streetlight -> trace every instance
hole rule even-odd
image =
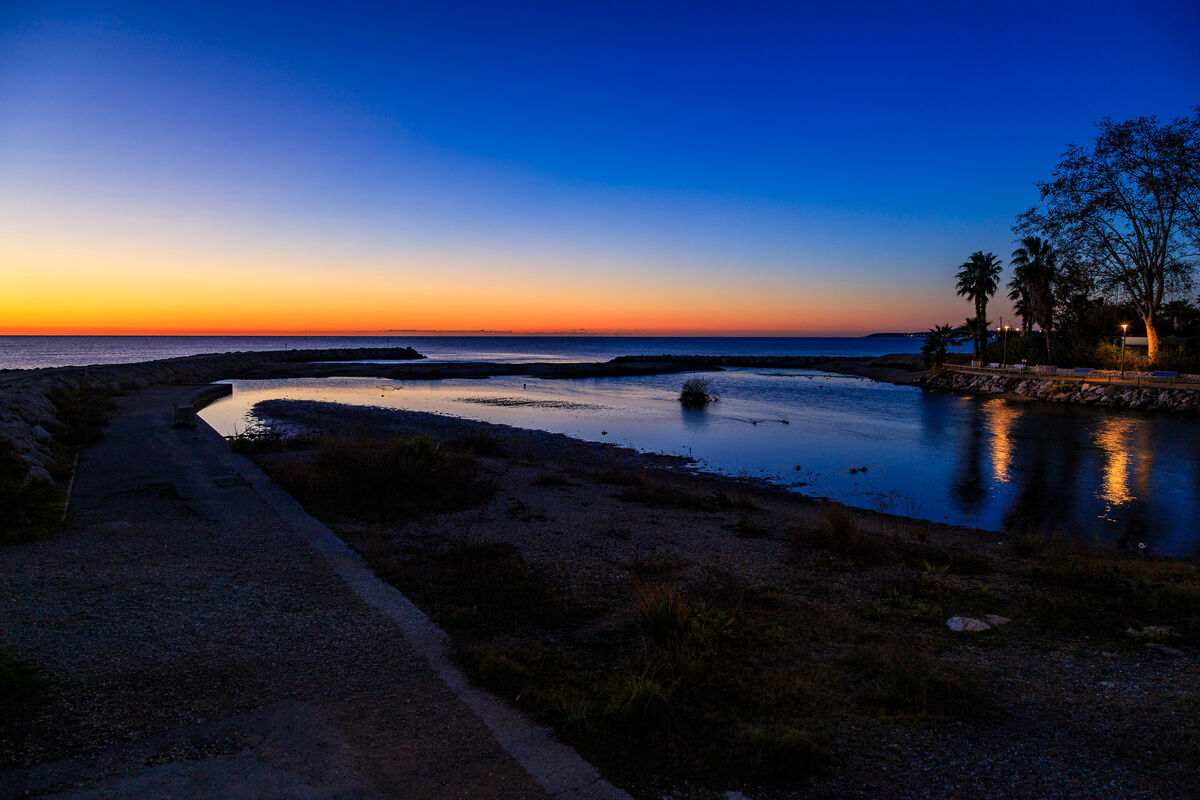
[[[1003,349],[1002,366],[1006,367],[1007,361],[1007,334],[1011,327],[1010,325],[1004,325],[1003,328],[1004,335],[1003,340]]]
[[[1126,336],[1128,325],[1127,323],[1120,325],[1122,332],[1121,358],[1120,365],[1120,372],[1122,379],[1124,376],[1124,358],[1126,342]]]

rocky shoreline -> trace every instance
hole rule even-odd
[[[1114,383],[1049,376],[1020,376],[964,372],[949,369],[927,375],[917,383],[928,390],[974,394],[1001,395],[1052,402],[1153,411],[1161,410],[1195,414],[1200,407],[1200,393],[1194,388],[1175,387],[1164,383],[1147,384]]]
[[[269,377],[307,363],[351,358],[360,359],[378,358],[409,360],[425,358],[410,347],[235,352],[189,356],[138,363],[0,371],[0,444],[7,442],[15,449],[24,467],[23,485],[49,480],[54,458],[53,433],[61,424],[52,397],[61,393],[98,392],[113,394],[158,384],[173,385],[204,384],[230,377]]]

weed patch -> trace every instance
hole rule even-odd
[[[502,457],[508,453],[497,436],[491,433],[479,430],[467,432],[448,441],[448,446],[453,451],[470,455],[486,457]]]
[[[480,504],[490,498],[493,488],[472,457],[458,453],[448,452],[428,436],[380,440],[332,436],[319,439],[312,450],[264,463],[271,477],[300,501],[344,514],[417,512],[455,510]]]
[[[860,530],[853,512],[844,506],[830,504],[823,511],[825,525],[792,529],[792,544],[800,554],[816,549],[841,560],[870,564],[885,562],[893,557],[892,549],[882,537],[867,534]]]
[[[1085,618],[1094,618],[1115,630],[1127,625],[1154,624],[1170,624],[1193,633],[1200,632],[1200,587],[1195,566],[1182,562],[1129,563],[1102,556],[1068,556],[1058,558],[1049,557],[1026,570],[1025,576],[1031,583],[1055,590],[1043,598],[1043,602],[1060,610],[1080,610]]]
[[[966,673],[920,651],[910,644],[897,642],[857,651],[843,659],[843,666],[859,687],[856,697],[859,703],[891,713],[924,713],[957,718],[972,718],[986,714],[989,706],[978,682]]]
[[[731,495],[719,490],[703,493],[680,488],[665,481],[642,480],[638,483],[630,486],[618,495],[619,499],[650,507],[704,511],[757,510],[757,506],[746,495]]]

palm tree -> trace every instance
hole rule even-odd
[[[927,367],[940,368],[945,362],[948,348],[959,343],[961,339],[960,332],[948,323],[931,328],[927,334],[921,349],[924,357],[924,361]]]
[[[1019,284],[1028,298],[1028,308],[1034,320],[1042,330],[1046,345],[1047,359],[1052,359],[1051,348],[1051,334],[1054,305],[1053,287],[1057,270],[1057,252],[1050,243],[1036,236],[1022,238],[1020,247],[1012,253],[1012,263],[1014,267],[1014,276],[1010,285]]]
[[[989,332],[988,328],[989,322],[986,318],[972,317],[965,318],[965,320],[961,330],[965,332],[965,338],[973,342],[976,353],[975,358],[981,358],[986,354],[986,345]],[[981,349],[979,344],[981,339],[983,343],[983,348]]]
[[[1021,319],[1021,334],[1024,335],[1031,332],[1034,321],[1034,315],[1028,287],[1015,272],[1008,285],[1010,290],[1007,297],[1012,301],[1014,311]]]
[[[975,326],[974,349],[975,358],[979,359],[986,351],[987,336],[986,309],[989,298],[995,294],[1001,269],[1001,263],[994,254],[977,251],[958,268],[956,290],[958,294],[966,297],[975,304],[977,324]]]

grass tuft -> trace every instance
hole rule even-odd
[[[637,592],[633,610],[635,622],[641,632],[651,640],[660,644],[697,637],[701,630],[700,609],[680,592],[670,587],[646,587]]]

